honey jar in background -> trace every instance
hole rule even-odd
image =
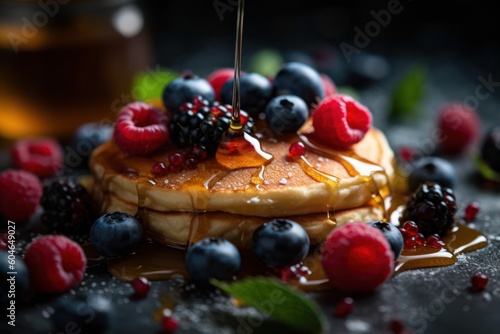
[[[140,1],[124,0],[32,0],[28,1],[0,1],[0,140],[11,140],[24,137],[52,136],[61,140],[69,139],[77,127],[86,122],[110,121],[115,118],[124,96],[130,93],[132,80],[137,73],[145,70],[152,58],[152,46]]]

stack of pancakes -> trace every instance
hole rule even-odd
[[[336,151],[309,143],[304,157],[291,160],[287,156],[291,143],[306,138],[298,135],[276,138],[259,139],[263,150],[273,156],[272,161],[264,167],[227,170],[213,158],[206,159],[198,164],[197,168],[155,177],[151,170],[155,162],[168,162],[168,155],[179,150],[174,148],[169,151],[144,157],[126,157],[112,140],[94,150],[90,163],[93,179],[93,196],[102,206],[102,212],[120,211],[138,216],[148,234],[156,240],[174,247],[182,248],[205,237],[224,237],[242,248],[248,248],[251,243],[252,233],[260,225],[275,218],[288,218],[300,223],[310,236],[312,245],[324,241],[333,228],[351,221],[368,221],[384,219],[383,199],[390,194],[390,184],[394,174],[393,164],[394,156],[383,133],[376,129],[371,129],[362,140],[347,151]]]

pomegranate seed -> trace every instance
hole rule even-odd
[[[486,275],[482,274],[475,274],[471,279],[471,283],[474,290],[479,291],[484,290],[486,287],[488,283],[489,279]]]
[[[164,163],[160,162],[158,162],[153,165],[151,170],[153,174],[159,176],[168,174],[168,170],[167,167]]]
[[[403,228],[399,228],[400,231],[404,239],[406,239],[406,238],[410,237],[410,236],[407,231]]]
[[[404,247],[409,249],[416,248],[417,244],[416,238],[414,237],[409,237],[405,239],[404,240]]]
[[[161,321],[161,325],[162,333],[168,334],[173,333],[174,333],[177,328],[178,330],[179,324],[179,322],[176,317],[174,317],[169,309],[165,309],[163,312],[163,317]]]
[[[287,282],[292,280],[293,279],[297,279],[305,276],[311,274],[311,273],[310,269],[306,266],[298,264],[292,266],[283,268],[278,270],[278,274],[283,281]]]
[[[418,246],[424,246],[426,242],[426,240],[423,234],[422,233],[418,233],[416,237],[416,241]]]
[[[398,155],[402,161],[406,162],[410,162],[414,159],[415,153],[415,152],[414,148],[406,146],[402,146],[404,147],[399,148]]]
[[[349,297],[346,297],[336,305],[335,312],[334,311],[335,316],[341,318],[345,317],[350,314],[353,310],[355,304],[354,303],[353,299]]]
[[[475,220],[476,216],[479,211],[480,207],[479,203],[475,202],[472,202],[468,204],[465,210],[465,215],[464,219],[469,222]]]
[[[295,142],[290,146],[289,151],[289,156],[292,158],[297,158],[304,155],[306,150],[304,144],[301,142]]]
[[[180,153],[172,153],[174,154],[170,154],[168,158],[170,165],[177,166],[181,166],[184,162],[184,158],[185,160],[184,154]]]
[[[406,221],[403,226],[403,228],[407,233],[408,236],[412,237],[416,237],[418,234],[418,227],[416,223],[412,221]]]
[[[185,159],[184,164],[188,169],[192,169],[196,168],[197,164],[197,160],[193,157],[188,157],[190,158]]]
[[[135,295],[135,296],[139,298],[143,298],[146,297],[149,292],[151,284],[149,280],[144,277],[140,276],[135,278],[132,284],[134,289]]]
[[[205,160],[207,156],[207,151],[205,147],[201,146],[194,146],[192,150],[195,158],[198,162]]]
[[[444,247],[445,246],[444,242],[440,239],[438,235],[431,235],[426,239],[427,245],[428,245],[434,248],[440,249]]]

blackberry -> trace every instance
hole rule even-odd
[[[42,198],[40,202],[44,210],[41,218],[43,223],[47,228],[66,234],[77,234],[85,232],[89,230],[93,216],[93,205],[89,193],[76,179],[69,177],[52,180],[48,185],[44,186]]]
[[[457,208],[454,193],[450,188],[442,187],[439,184],[431,182],[424,182],[418,187],[409,200],[401,218],[401,222],[409,221],[413,221],[417,224],[419,232],[427,236],[437,233],[441,236],[445,235],[455,223],[455,215]]]
[[[215,153],[219,144],[222,135],[229,127],[231,119],[231,106],[227,105],[222,105],[217,102],[210,106],[208,101],[198,98],[194,99],[193,103],[186,103],[181,106],[180,111],[174,114],[171,119],[169,126],[171,140],[181,148],[193,146],[200,146],[205,148],[210,155]],[[252,118],[247,116],[246,113],[242,112],[241,119],[244,126],[244,131],[248,133],[253,133],[254,122]]]

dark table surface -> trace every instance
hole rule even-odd
[[[330,333],[389,333],[388,324],[392,319],[402,319],[414,333],[485,333],[498,333],[500,326],[500,195],[499,190],[486,190],[475,176],[475,167],[470,155],[450,158],[458,173],[458,184],[455,189],[460,214],[468,202],[475,201],[480,202],[481,208],[474,226],[488,236],[489,244],[485,248],[459,256],[458,262],[450,266],[406,271],[392,278],[373,294],[355,297],[355,310],[345,319],[334,318],[332,312],[341,295],[335,291],[307,294],[311,299],[318,303],[328,320]],[[396,50],[384,50],[391,67],[390,75],[381,81],[359,89],[360,98],[373,112],[375,125],[384,130],[392,147],[396,149],[402,145],[412,145],[422,150],[429,150],[423,144],[435,126],[434,116],[437,109],[442,103],[453,100],[462,102],[470,95],[474,95],[479,76],[493,75],[493,80],[500,80],[498,65],[489,56],[489,46],[475,52],[464,47],[451,52],[423,52],[432,50],[432,44],[426,44],[428,50],[400,47]],[[130,285],[119,281],[109,275],[104,265],[94,265],[89,267],[84,279],[75,290],[59,298],[65,298],[79,291],[91,294],[99,294],[111,299],[115,310],[112,333],[159,333],[159,324],[151,317],[161,306],[165,296],[176,301],[174,312],[180,319],[181,326],[177,333],[258,333],[284,330],[278,324],[268,321],[252,326],[240,326],[257,315],[254,309],[234,307],[226,296],[216,291],[206,291],[196,288],[180,279],[153,282],[150,294],[143,300],[131,300],[132,289]],[[428,72],[426,92],[421,104],[419,116],[410,120],[394,122],[389,120],[387,114],[390,93],[401,74],[418,60]],[[56,298],[39,298],[17,309],[17,326],[13,328],[0,325],[1,332],[32,333],[48,333],[52,331],[50,320]],[[485,128],[500,123],[499,111],[500,95],[495,90],[489,98],[481,101],[478,110]],[[470,278],[478,272],[486,274],[491,280],[484,292],[473,293],[469,290]],[[177,63],[178,70],[191,65],[184,60]],[[211,57],[211,50],[202,51],[197,57]]]

